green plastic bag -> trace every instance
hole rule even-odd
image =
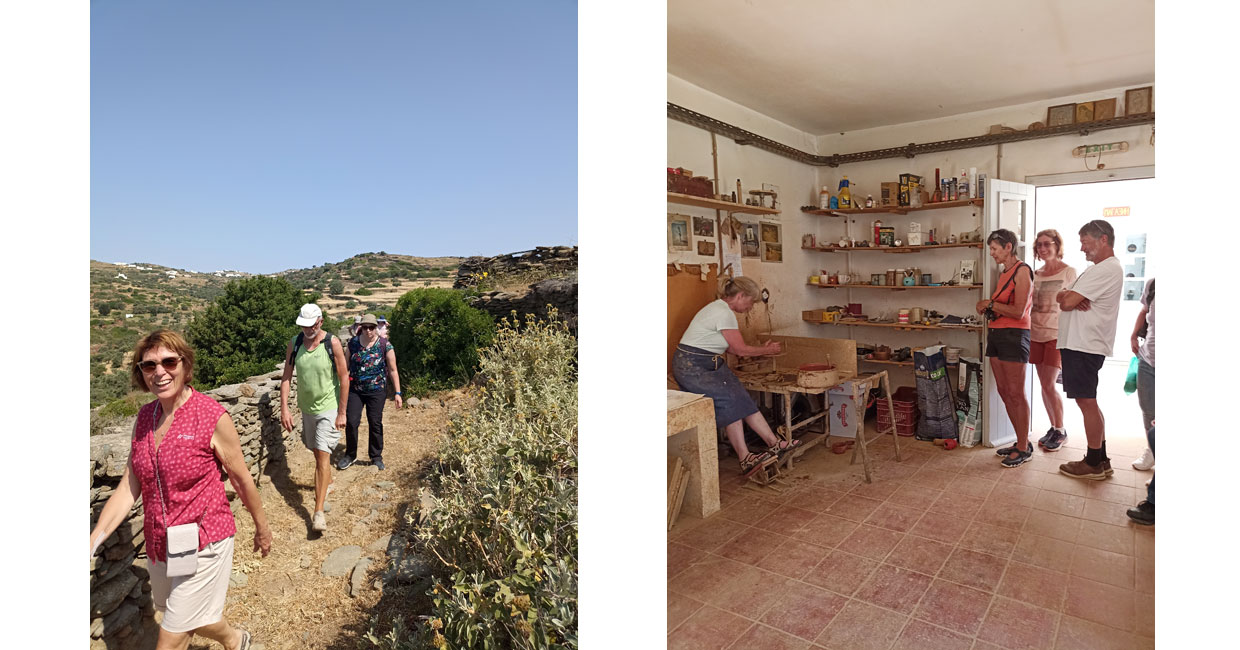
[[[1126,380],[1124,386],[1124,392],[1129,395],[1133,394],[1137,388],[1137,378],[1139,359],[1134,356],[1131,361],[1128,370]]]

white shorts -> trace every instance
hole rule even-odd
[[[197,552],[197,569],[195,575],[167,578],[167,564],[152,560],[148,563],[154,608],[164,613],[161,627],[169,632],[182,633],[221,621],[230,578],[235,537],[231,537],[212,543]]]
[[[331,453],[338,443],[340,438],[340,431],[335,428],[335,421],[338,411],[333,410],[315,414],[302,412],[302,441],[305,446],[312,451],[322,451]]]

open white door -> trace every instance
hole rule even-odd
[[[1036,234],[1034,230],[1034,212],[1035,186],[997,179],[987,181],[985,192],[985,220],[982,234],[984,238],[996,229],[1004,228],[1015,233],[1018,238],[1017,256],[1032,266],[1032,248],[1029,244]],[[983,422],[982,443],[987,446],[998,447],[1014,443],[1016,436],[1004,404],[999,396],[988,362],[983,372],[986,398],[983,403]],[[982,298],[990,297],[995,289],[1000,272],[998,267],[989,257],[988,251],[984,251],[983,259],[986,265],[986,271],[982,273]],[[1032,403],[1033,378],[1034,374],[1031,368],[1026,375],[1026,393]]]

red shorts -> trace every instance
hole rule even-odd
[[[1057,368],[1062,368],[1061,355],[1059,351],[1056,347],[1057,339],[1044,342],[1031,342],[1030,346],[1029,363],[1035,365],[1044,365]]]

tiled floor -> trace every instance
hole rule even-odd
[[[860,465],[848,465],[849,455],[834,455],[824,445],[808,450],[791,474],[791,486],[782,494],[759,494],[741,485],[733,456],[720,460],[722,511],[704,520],[683,516],[668,536],[668,648],[675,649],[989,649],[1075,648],[1092,650],[1153,648],[1154,530],[1129,523],[1124,511],[1144,498],[1144,482],[1152,473],[1132,471],[1130,462],[1145,447],[1142,438],[1107,433],[1115,475],[1105,482],[1085,481],[1058,475],[1058,464],[1083,457],[1083,435],[1072,436],[1066,448],[1052,455],[1039,451],[1031,462],[1014,469],[1001,468],[992,448],[945,450],[903,437],[903,460],[896,463],[890,438],[875,444],[877,475],[872,484],[862,482]]]

